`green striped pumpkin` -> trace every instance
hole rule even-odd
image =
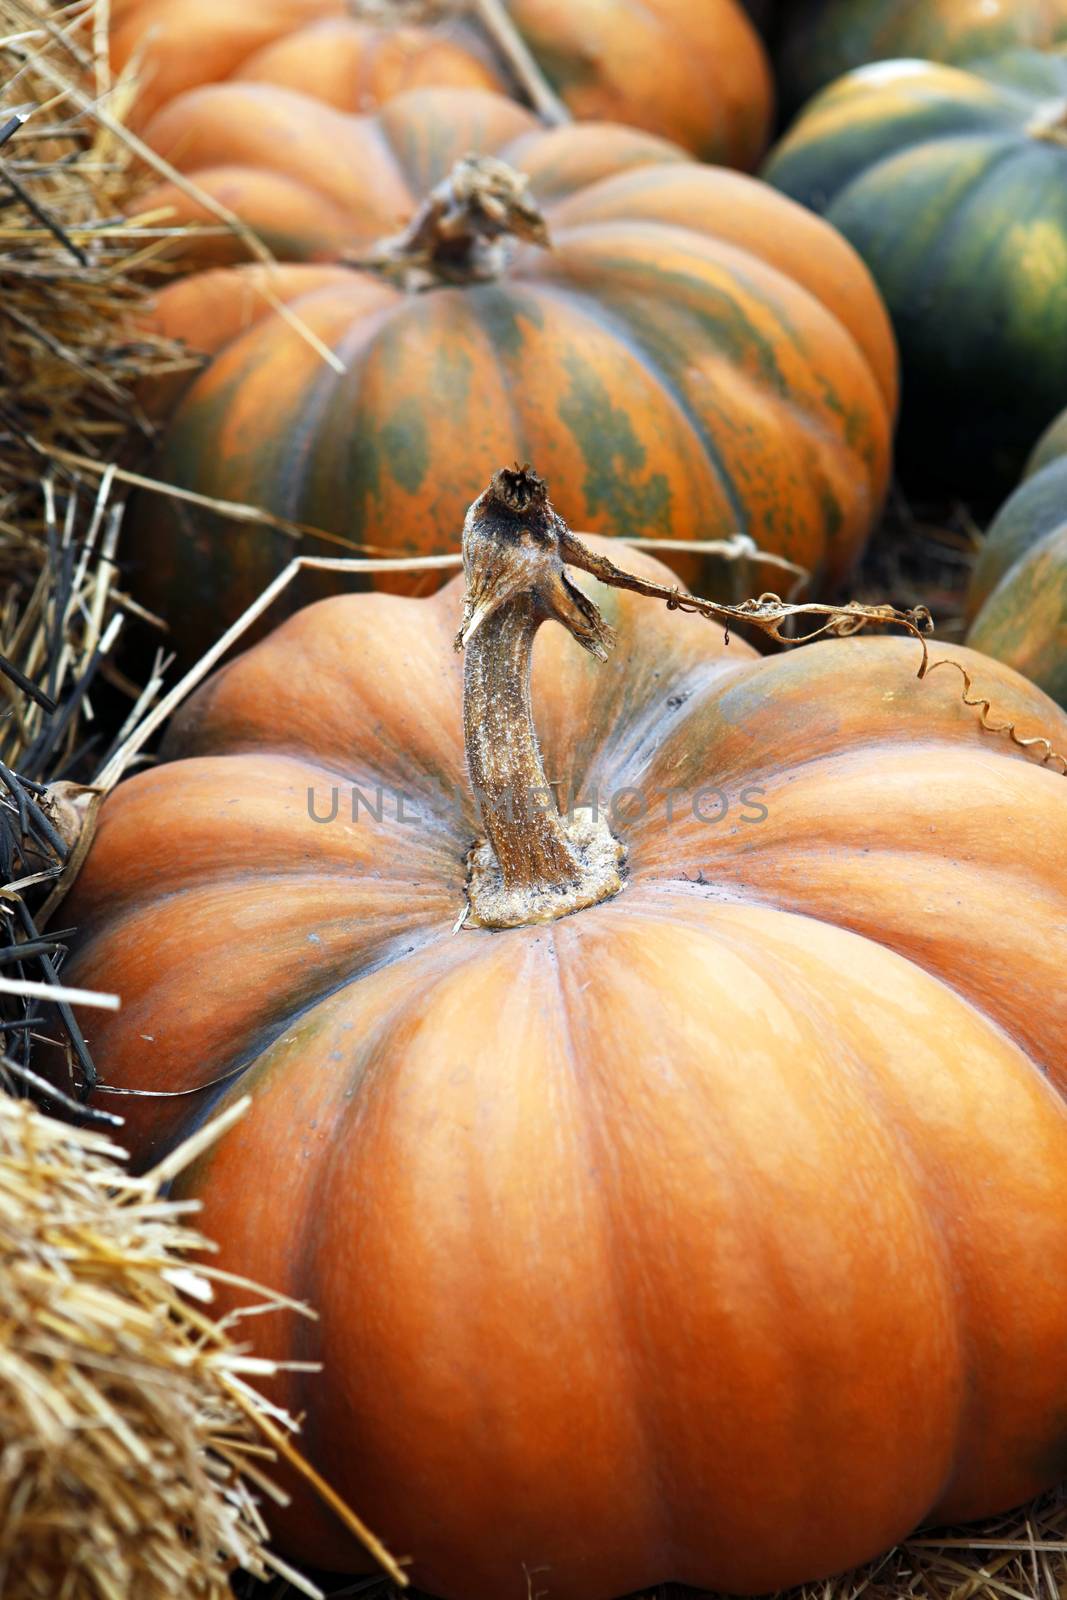
[[[455,549],[467,506],[501,463],[530,460],[551,476],[556,506],[577,529],[691,542],[742,534],[804,568],[822,592],[844,581],[877,517],[886,485],[896,396],[896,355],[887,317],[864,264],[832,228],[754,178],[690,161],[679,148],[629,127],[581,123],[545,131],[525,109],[490,93],[437,89],[398,95],[373,116],[355,117],[273,87],[225,83],[190,92],[166,108],[167,155],[206,191],[218,194],[292,265],[226,269],[178,279],[158,297],[155,326],[205,354],[205,367],[170,411],[154,471],[161,480],[214,498],[249,503],[383,554],[416,555]],[[181,621],[178,647],[194,653],[212,641],[295,553],[288,535],[217,520],[201,506],[152,501],[136,519],[132,556],[143,603]],[[374,256],[377,241],[409,221],[468,151],[503,163],[541,206],[552,248],[514,238],[490,263],[456,260],[454,231],[447,269],[425,283],[350,269],[338,258]],[[737,567],[710,576],[684,553],[676,568],[685,583],[781,583],[781,570]],[[191,201],[174,188],[150,201],[179,213]],[[272,312],[264,291],[288,306],[297,328]]]
[[[1044,49],[1067,39],[1067,0],[798,0],[780,5],[782,38],[777,64],[783,102],[795,108],[845,72],[875,61],[911,57],[958,65],[1021,47]]]
[[[968,614],[972,620],[967,643],[1023,672],[1060,703],[1067,707],[1067,410],[1042,437],[1031,458],[1024,481],[1010,497],[991,524],[974,572],[968,598]]]
[[[771,184],[825,216],[856,246],[875,276],[890,310],[901,349],[904,396],[899,458],[906,481],[949,488],[971,499],[999,496],[1016,480],[1030,443],[1067,401],[1067,58],[1020,50],[968,71],[915,60],[880,63],[848,75],[817,98],[775,150],[764,172]]]

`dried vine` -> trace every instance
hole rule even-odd
[[[974,686],[971,676],[960,662],[949,658],[940,658],[930,663],[924,663],[918,675],[922,677],[943,666],[953,667],[962,675],[964,686],[960,696],[965,706],[978,710],[980,724],[984,730],[994,734],[1003,734],[1020,749],[1028,753],[1044,750],[1040,764],[1050,767],[1058,766],[1060,773],[1067,777],[1067,757],[1055,749],[1045,736],[1024,737],[1018,734],[1015,722],[992,723],[989,719],[992,712],[991,702],[983,696],[970,697]]]

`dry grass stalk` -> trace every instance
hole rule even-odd
[[[190,361],[176,346],[131,332],[149,292],[146,275],[171,231],[136,213],[134,158],[115,126],[125,92],[108,82],[105,9],[81,0],[61,5],[44,0],[0,0],[0,511],[0,885],[2,1079],[23,1092],[37,1083],[30,1061],[35,1016],[42,1010],[34,985],[55,986],[64,948],[62,929],[44,937],[40,908],[87,839],[93,799],[76,788],[47,792],[54,779],[88,776],[107,755],[113,733],[95,713],[94,698],[106,677],[129,695],[139,716],[158,691],[158,671],[144,694],[118,676],[111,660],[125,619],[138,610],[120,591],[116,556],[122,514],[112,462],[120,451],[150,430],[134,399],[138,381]],[[58,1000],[72,1052],[84,1072],[90,1066],[80,1030],[66,1001]],[[65,450],[97,467],[88,477],[61,461]],[[91,97],[108,89],[111,113],[98,116]]]
[[[134,159],[127,142],[110,126],[122,93],[113,93],[111,118],[104,120],[84,108],[84,95],[108,83],[96,8],[87,0],[61,7],[44,0],[0,0],[0,129],[11,133],[0,149],[0,568],[7,579],[21,568],[24,583],[39,565],[28,546],[39,510],[39,483],[50,447],[61,446],[106,462],[135,429],[150,431],[135,399],[135,386],[144,376],[189,363],[174,345],[130,330],[147,293],[143,277],[173,232],[148,215],[131,215]]]
[[[1062,1492],[1046,1496],[1012,1514],[971,1527],[919,1534],[874,1562],[833,1579],[788,1592],[779,1600],[1062,1600],[1067,1593],[1067,1499]],[[321,1580],[329,1600],[401,1600],[400,1593],[386,1577],[360,1580]],[[299,1591],[287,1580],[279,1577],[267,1583],[241,1578],[235,1583],[240,1600],[294,1600]],[[724,1600],[716,1596],[675,1585],[666,1585],[643,1591],[633,1600]],[[402,1600],[431,1600],[407,1589]]]
[[[281,1572],[292,1594],[319,1592],[268,1550],[259,1500],[285,1498],[271,1484],[272,1439],[293,1429],[289,1418],[255,1393],[248,1380],[273,1370],[270,1363],[243,1356],[230,1326],[213,1321],[204,1308],[211,1298],[211,1268],[189,1262],[190,1253],[209,1248],[187,1221],[189,1205],[163,1199],[161,1187],[231,1121],[229,1112],[153,1172],[135,1179],[124,1169],[122,1153],[105,1136],[58,1123],[27,1103],[0,1096],[0,1259],[4,1312],[0,1325],[0,1594],[16,1600],[231,1600],[230,1574],[239,1568],[262,1577]],[[283,1303],[251,1288],[260,1306]]]

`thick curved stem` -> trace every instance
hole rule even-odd
[[[530,683],[533,644],[538,628],[549,619],[561,623],[583,647],[603,659],[613,638],[595,606],[567,579],[559,546],[564,526],[550,506],[543,482],[526,469],[498,473],[468,513],[463,540],[467,595],[457,647],[466,650],[464,678],[464,733],[468,768],[488,837],[471,850],[467,925],[498,928],[545,922],[602,901],[620,890],[623,848],[597,813],[577,809],[561,817],[544,770],[534,725]]]
[[[464,680],[464,733],[469,773],[504,885],[511,890],[572,883],[579,876],[579,865],[547,783],[534,730],[530,689],[530,676],[533,640],[540,622],[528,593],[498,608],[475,634],[466,652]]]
[[[481,808],[487,838],[471,850],[466,925],[497,928],[549,921],[609,898],[620,890],[624,849],[595,810],[559,814],[542,763],[533,721],[530,688],[532,644],[542,622],[558,621],[584,649],[603,660],[614,640],[596,605],[569,579],[567,566],[588,572],[606,585],[665,601],[669,609],[699,614],[726,626],[743,621],[782,643],[799,643],[826,633],[844,637],[875,623],[903,626],[923,647],[918,677],[930,669],[924,635],[933,626],[925,607],[904,613],[888,606],[792,604],[770,593],[734,606],[713,602],[623,570],[576,537],[551,507],[543,481],[527,467],[499,471],[469,510],[462,535],[467,592],[456,647],[465,650],[464,727],[468,768]],[[784,638],[781,627],[793,617],[810,617],[814,624],[802,640]]]

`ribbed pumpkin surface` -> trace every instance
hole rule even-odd
[[[428,600],[349,595],[307,610],[217,677],[182,714],[166,763],[132,778],[107,800],[93,851],[65,914],[83,933],[69,982],[120,990],[122,1011],[94,1017],[92,1048],[106,1082],[186,1096],[119,1101],[140,1161],[248,1089],[254,1108],[188,1181],[225,1266],[315,1304],[320,1318],[254,1317],[242,1327],[263,1354],[323,1361],[324,1373],[286,1377],[279,1398],[306,1418],[304,1446],[432,1593],[458,1600],[527,1600],[533,1584],[560,1600],[603,1600],[671,1578],[714,1590],[765,1592],[872,1557],[927,1517],[962,1518],[1017,1503],[1063,1474],[1067,1380],[1067,782],[981,728],[946,670],[918,683],[914,641],[846,639],[763,660],[707,624],[582,580],[619,632],[618,651],[600,667],[552,625],[538,636],[532,694],[550,775],[620,804],[630,877],[617,898],[546,927],[460,933],[465,853],[479,826],[463,793],[457,585]],[[956,650],[1004,715],[1067,746],[1067,717],[1009,668]],[[284,1524],[289,1547],[344,1568],[356,1556],[324,1514],[302,1502]],[[390,789],[381,820],[351,809],[351,787]]]
[[[496,96],[438,90],[398,97],[373,118],[353,118],[303,99],[299,140],[286,141],[295,98],[280,90],[235,84],[196,91],[161,115],[167,151],[253,222],[276,249],[325,257],[365,249],[412,214],[419,200],[467,150],[495,153],[529,177],[548,222],[553,249],[518,249],[501,279],[410,294],[368,275],[330,266],[286,267],[269,284],[345,364],[339,375],[255,293],[256,271],[228,271],[178,283],[160,297],[159,324],[216,356],[173,415],[157,470],[163,478],[225,498],[261,504],[282,515],[396,553],[455,549],[466,508],[500,461],[533,460],[550,476],[558,509],[578,529],[689,540],[748,532],[760,546],[789,556],[831,586],[849,570],[875,518],[886,486],[896,362],[888,322],[865,268],[836,232],[755,179],[689,162],[678,149],[629,129],[580,125],[545,133],[523,109]],[[209,642],[293,553],[289,539],[194,519],[187,534],[171,537],[157,501],[145,513],[142,547],[148,603],[165,606],[182,596],[193,643]],[[271,151],[269,168],[240,163],[247,144]],[[264,117],[245,114],[263,98]]]
[[[886,299],[901,348],[904,396],[901,455],[913,478],[975,495],[1002,492],[1014,482],[1034,438],[1063,406],[1067,347],[1067,59],[1020,51],[968,71],[916,61],[886,62],[851,74],[818,97],[774,152],[764,173],[770,182],[833,221],[861,252]]]
[[[112,5],[112,61],[117,69],[136,61],[141,86],[137,108],[142,119],[184,90],[236,77],[287,85],[355,112],[372,109],[401,90],[424,86],[509,88],[509,74],[478,25],[444,4],[436,21],[428,4],[426,25],[397,25],[351,17],[343,0],[116,0]],[[735,0],[507,0],[507,11],[547,79],[578,119],[623,121],[681,143],[702,158],[751,169],[765,149],[770,130],[772,94],[770,67],[757,33]]]
[[[976,565],[968,597],[969,643],[1025,673],[1062,704],[1067,704],[1067,413],[1050,428],[1033,453],[1024,483],[1012,494],[990,526]]]

